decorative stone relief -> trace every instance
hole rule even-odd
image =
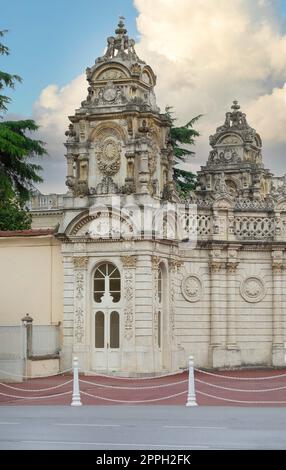
[[[84,282],[84,276],[82,272],[80,271],[76,273],[76,297],[79,301],[80,300],[83,298]]]
[[[124,335],[127,340],[131,340],[133,336],[134,332],[134,301],[135,281],[134,277],[135,275],[132,269],[127,268],[124,272],[124,296],[125,300],[124,317]],[[128,257],[131,258],[133,257]]]
[[[97,156],[98,158],[98,166],[100,170],[104,175],[109,176],[115,175],[119,170],[121,161],[121,144],[117,141],[112,138],[107,138],[99,147],[99,151]]]
[[[114,80],[126,78],[126,75],[121,71],[115,68],[109,68],[101,73],[97,78],[97,80]]]
[[[74,338],[75,344],[81,344],[84,342],[85,322],[85,283],[86,269],[88,261],[88,257],[74,257],[73,259],[75,268],[74,277],[75,281],[74,286]]]
[[[276,250],[272,252],[272,268],[274,273],[278,273],[282,272],[284,268],[283,259],[283,251],[277,250]]]
[[[79,307],[75,310],[74,327],[74,334],[75,342],[80,344],[83,343],[84,337],[84,313],[82,308],[80,307]]]
[[[110,176],[105,176],[97,186],[96,188],[91,188],[90,191],[91,194],[95,194],[99,195],[106,194],[115,194],[119,193],[119,189],[115,182],[114,182]]]
[[[264,283],[260,278],[252,276],[247,278],[243,280],[240,286],[240,292],[242,297],[248,302],[253,303],[257,303],[261,301],[262,301],[266,294],[266,288]]]
[[[128,268],[134,268],[136,267],[136,263],[137,259],[135,256],[122,256],[121,258],[123,266],[123,267]]]
[[[74,257],[73,260],[75,268],[84,269],[86,269],[88,262],[88,257],[84,257],[76,256],[78,257]]]
[[[154,270],[158,271],[159,263],[159,257],[155,256],[151,256],[151,262],[152,270]]]
[[[185,299],[190,302],[196,302],[200,300],[202,295],[202,282],[198,276],[194,275],[188,275],[182,280],[182,284],[181,289],[182,289],[182,293]]]

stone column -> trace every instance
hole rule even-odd
[[[74,159],[73,155],[68,154],[66,157],[67,159],[67,177],[69,178],[73,178],[74,176],[74,171],[73,167],[74,163]]]
[[[87,273],[88,257],[82,256],[76,256],[73,258],[74,266],[74,345],[73,349],[79,359],[81,368],[87,368],[88,366],[85,355],[87,349],[86,338],[86,295]]]
[[[273,322],[272,357],[272,362],[274,366],[280,366],[285,365],[284,356],[283,328],[283,309],[282,304],[283,282],[283,251],[276,250],[272,252],[272,273],[273,289],[272,287],[273,295]]]
[[[148,183],[150,178],[149,174],[148,163],[148,150],[145,150],[140,152],[139,157],[140,158],[139,163],[139,179],[138,177],[139,183],[139,193],[142,194],[148,194]]]

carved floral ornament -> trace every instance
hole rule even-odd
[[[258,303],[258,302],[262,301],[266,294],[266,288],[264,283],[261,278],[256,277],[252,276],[243,280],[240,286],[240,291],[241,295],[247,302],[254,303]]]
[[[98,162],[98,166],[100,170],[104,175],[109,176],[115,175],[120,169],[121,157],[121,145],[118,141],[111,137],[109,137],[103,141],[103,142],[99,147],[97,158]]]
[[[181,285],[182,293],[183,295],[186,300],[190,302],[196,302],[200,300],[201,299],[203,287],[202,286],[202,282],[198,276],[194,275],[189,275],[185,277],[184,277],[182,281],[182,287]]]

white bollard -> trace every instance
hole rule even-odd
[[[194,360],[193,356],[190,356],[189,359],[189,373],[188,390],[188,394],[186,406],[188,407],[193,406],[197,406],[195,391],[194,371]]]
[[[80,406],[82,405],[80,397],[79,381],[78,364],[78,358],[74,357],[73,360],[73,392],[71,406]]]

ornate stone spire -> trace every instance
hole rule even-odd
[[[236,197],[241,194],[244,197],[265,197],[269,192],[271,176],[270,172],[264,169],[262,158],[262,142],[258,133],[248,124],[245,113],[243,113],[237,100],[234,100],[230,111],[226,112],[224,124],[216,129],[216,133],[210,137],[210,144],[212,148],[206,166],[202,167],[198,174],[199,188],[206,192],[211,191],[213,195],[224,195],[228,192],[229,196]]]
[[[135,51],[135,40],[130,38],[127,34],[127,30],[124,22],[125,18],[122,16],[120,16],[118,26],[115,31],[116,37],[112,36],[107,38],[107,49],[105,54],[97,59],[95,63],[111,60],[115,60],[113,59],[124,61],[146,63],[139,59]]]

